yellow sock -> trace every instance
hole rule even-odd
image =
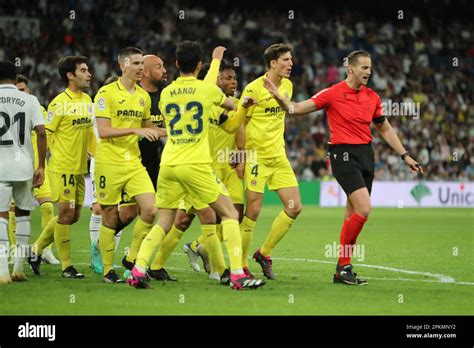
[[[132,240],[129,253],[126,257],[127,261],[132,262],[132,263],[136,260],[137,256],[139,250],[143,240],[147,234],[153,226],[153,224],[149,224],[145,222],[139,217],[135,225],[133,231]]]
[[[204,244],[205,239],[204,232],[201,228],[201,233],[199,237],[197,238],[196,242],[199,244]]]
[[[209,257],[212,269],[212,272],[216,272],[221,276],[226,268],[224,257],[222,250],[221,243],[216,233],[216,225],[206,224],[201,226],[202,236],[203,236],[205,249]]]
[[[40,206],[41,218],[41,222],[42,230],[44,230],[47,225],[54,217],[54,207],[52,202],[47,201],[47,202],[42,203]],[[51,240],[51,244],[48,245],[47,248],[51,248],[53,240],[52,242]]]
[[[286,214],[283,209],[274,220],[271,228],[270,232],[260,250],[260,253],[265,256],[270,256],[273,249],[288,231],[291,226],[295,220],[291,218]]]
[[[174,224],[169,232],[163,240],[159,250],[150,268],[153,270],[157,270],[163,268],[167,260],[176,246],[179,242],[183,234],[183,231],[178,230]]]
[[[242,242],[242,266],[248,268],[249,266],[248,262],[249,252],[251,244],[253,237],[256,221],[251,219],[246,216],[245,215],[240,225],[240,231]]]
[[[8,230],[10,242],[11,244],[9,245],[16,245],[16,238],[15,234],[16,228],[16,224],[15,213],[11,211],[9,211],[9,221]]]
[[[242,270],[242,244],[240,235],[239,226],[238,220],[228,219],[221,222],[223,231],[223,235],[230,261],[230,267],[232,272],[236,271],[241,272]]]
[[[113,264],[115,248],[114,235],[115,237],[115,230],[105,226],[102,223],[99,230],[99,246],[102,258],[103,268],[103,274],[106,275],[109,271],[113,269]]]
[[[165,233],[163,229],[159,225],[155,225],[147,235],[143,241],[139,250],[136,261],[136,265],[140,268],[140,271],[145,272],[148,266],[149,260],[160,244],[165,237]]]
[[[216,231],[218,237],[221,242],[223,241],[223,237],[222,226],[220,223],[216,225],[217,230]]]
[[[54,238],[60,261],[61,261],[62,269],[63,271],[68,267],[72,265],[71,254],[71,250],[70,231],[71,225],[67,225],[58,223],[56,223],[54,229]]]
[[[199,244],[198,239],[194,240],[190,243],[190,248],[195,252],[197,252],[197,248]]]
[[[41,255],[43,251],[44,247],[45,248],[53,242],[54,242],[55,238],[55,228],[57,224],[58,217],[56,216],[48,222],[48,223],[43,230],[41,234],[34,244],[33,246],[33,250],[36,254]]]

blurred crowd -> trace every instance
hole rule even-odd
[[[57,73],[56,63],[61,56],[79,54],[88,56],[93,75],[92,96],[106,78],[119,73],[116,58],[118,51],[125,46],[135,46],[162,57],[168,70],[169,80],[175,79],[174,52],[177,43],[185,39],[196,40],[202,43],[209,61],[213,46],[222,45],[229,47],[225,57],[236,66],[240,90],[249,82],[264,73],[263,49],[273,43],[285,41],[294,47],[294,66],[291,79],[294,85],[294,100],[305,100],[320,90],[345,78],[344,57],[354,49],[365,49],[373,55],[373,68],[370,86],[380,95],[384,103],[420,103],[419,115],[391,115],[388,120],[397,131],[405,146],[425,168],[427,180],[474,180],[474,25],[469,16],[436,16],[427,11],[408,10],[390,11],[376,16],[365,13],[363,9],[333,8],[318,7],[292,10],[275,8],[269,9],[244,6],[236,8],[223,1],[200,6],[170,1],[154,2],[117,0],[113,2],[87,0],[58,2],[42,0],[35,2],[20,0],[11,3],[1,0],[0,15],[0,60],[11,59],[31,81],[30,86],[43,105],[47,105],[52,98],[64,88]],[[325,111],[319,111],[304,117],[287,117],[286,136],[288,155],[296,173],[301,180],[331,179],[331,170],[326,159],[325,149],[329,134]],[[400,159],[378,134],[374,133],[376,180],[408,180],[413,178]],[[440,12],[451,3],[436,3]]]

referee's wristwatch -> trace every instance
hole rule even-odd
[[[400,155],[402,156],[400,156],[403,161],[404,161],[406,157],[410,155],[411,154],[407,151],[404,153]]]

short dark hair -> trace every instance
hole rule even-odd
[[[128,47],[121,49],[118,56],[118,61],[121,65],[125,59],[125,58],[130,57],[130,56],[135,54],[139,54],[143,55],[143,52],[139,49],[135,47]]]
[[[25,83],[27,86],[29,81],[27,77],[21,74],[17,74],[16,77],[16,81],[17,85],[19,83]]]
[[[203,64],[198,74],[197,79],[202,80],[205,78],[210,68],[210,64],[208,63],[204,63],[206,64]]]
[[[197,42],[193,41],[188,41],[186,40],[179,44],[176,50],[176,59],[178,63],[179,69],[182,73],[193,73],[195,70],[199,62],[202,61],[202,49],[201,45]]]
[[[229,61],[225,60],[223,60],[220,65],[219,71],[222,72],[228,69],[235,70],[234,64],[233,66]]]
[[[13,80],[13,82],[16,78],[16,68],[14,64],[12,62],[8,61],[0,61],[0,80]]]
[[[358,62],[358,58],[361,57],[366,57],[371,58],[371,57],[370,53],[364,50],[358,50],[351,52],[347,57],[347,61],[348,65],[352,65],[353,66],[357,64]]]
[[[266,49],[264,53],[264,57],[267,67],[270,68],[270,64],[272,60],[276,60],[282,55],[288,52],[292,53],[292,48],[290,45],[283,43],[277,43],[279,44],[274,44],[270,46]]]
[[[61,78],[66,85],[70,82],[67,76],[67,73],[70,72],[75,76],[75,72],[77,68],[78,65],[85,63],[87,63],[88,58],[84,56],[65,56],[60,59],[58,63],[58,71]]]

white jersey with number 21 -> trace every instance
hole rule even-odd
[[[34,156],[31,138],[31,132],[37,125],[44,125],[44,121],[40,105],[36,97],[20,91],[12,84],[0,84],[0,181],[26,181],[32,179],[34,174]]]

